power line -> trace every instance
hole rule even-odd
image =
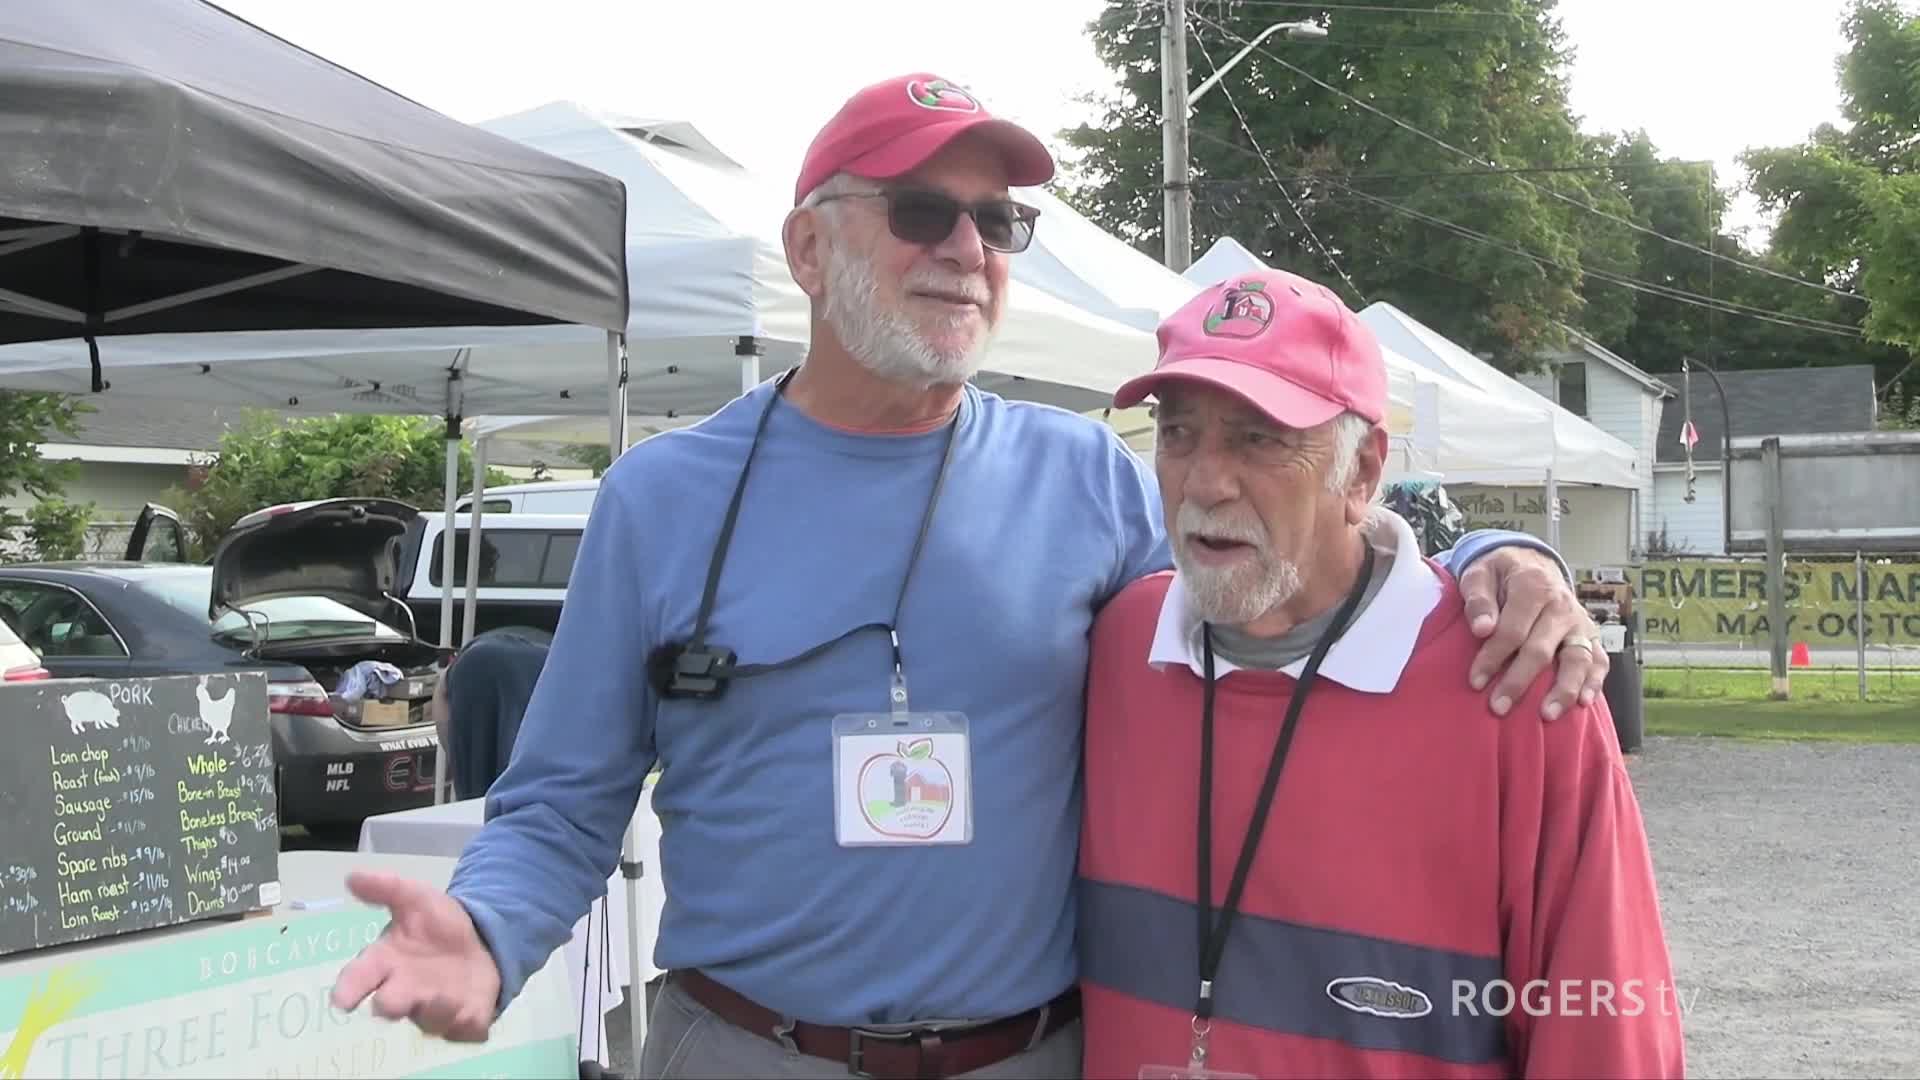
[[[1280,182],[1265,151],[1259,147],[1258,141],[1234,99],[1231,90],[1223,82],[1219,85],[1245,134],[1280,192],[1284,196],[1309,237],[1325,259],[1351,290],[1362,306],[1366,304],[1366,297],[1317,235],[1302,208],[1284,184]],[[1201,36],[1196,33],[1193,39],[1212,70],[1218,70]]]
[[[1495,199],[1532,198],[1529,192],[1512,189],[1481,188],[1472,190],[1436,189],[1424,193],[1441,198],[1473,201]],[[1263,186],[1266,181],[1256,178],[1200,178],[1190,182],[1196,187],[1234,187]],[[1698,184],[1662,184],[1636,187],[1635,193],[1648,193],[1698,190]],[[1281,179],[1289,183],[1307,182],[1348,183],[1337,179],[1337,174],[1317,177],[1309,175]],[[1350,196],[1326,196],[1331,200],[1346,199]]]
[[[1444,170],[1407,173],[1311,173],[1291,174],[1284,178],[1290,181],[1307,181],[1323,179],[1378,180],[1432,179],[1454,177],[1478,177],[1507,174],[1560,173],[1652,169],[1680,166],[1711,165],[1711,161],[1674,160],[1662,162],[1640,163],[1616,163],[1526,167],[1499,167],[1479,169]],[[1220,179],[1209,182],[1220,184],[1257,183],[1257,180]]]
[[[1733,301],[1726,301],[1595,267],[1575,266],[1521,249],[1478,231],[1326,178],[1331,186],[1347,191],[1352,198],[1374,203],[1461,236],[1536,262],[1592,277],[1596,280],[1720,313],[1752,318],[1780,325],[1858,339],[1865,337],[1857,328],[1847,324],[1801,316],[1786,316]],[[1247,156],[1261,156],[1252,151],[1206,132],[1195,132],[1203,138]]]
[[[1460,236],[1535,262],[1591,277],[1596,280],[1677,302],[1727,314],[1737,315],[1804,330],[1857,339],[1865,337],[1858,329],[1843,324],[1797,316],[1784,316],[1731,301],[1721,301],[1695,293],[1664,286],[1594,267],[1576,266],[1522,249],[1472,229],[1372,195],[1346,188],[1353,194],[1362,199]]]
[[[1450,233],[1534,262],[1590,277],[1600,282],[1722,314],[1750,318],[1791,328],[1856,339],[1864,337],[1858,329],[1844,324],[1798,316],[1786,316],[1732,301],[1721,301],[1712,297],[1591,266],[1576,266],[1523,249],[1467,227],[1366,193],[1354,192],[1353,198],[1379,205]],[[1383,251],[1373,253],[1378,257],[1400,262],[1461,283],[1471,285],[1490,295],[1483,283],[1471,282],[1428,265]]]
[[[1596,267],[1575,266],[1509,245],[1491,236],[1357,189],[1324,175],[1314,178],[1349,193],[1347,197],[1377,204],[1453,233],[1543,265],[1552,266],[1621,287],[1708,310],[1709,336],[1712,334],[1712,313],[1745,317],[1792,328],[1862,340],[1865,335],[1851,325],[1803,316],[1785,316],[1760,308],[1707,296]],[[1193,132],[1204,139],[1261,161],[1271,177],[1277,175],[1269,159],[1252,134],[1243,115],[1236,107],[1235,113],[1254,148],[1250,149],[1203,131]],[[1281,190],[1305,226],[1306,218],[1292,195],[1282,186]],[[1445,277],[1450,276],[1410,260],[1394,259]],[[1712,262],[1707,264],[1711,282]],[[1259,183],[1257,179],[1242,183]]]
[[[1468,11],[1364,4],[1316,3],[1306,0],[1232,0],[1237,4],[1246,6],[1337,11],[1428,15],[1465,18],[1498,18],[1528,21],[1532,16],[1525,13]],[[1142,0],[1143,6],[1153,0]]]
[[[1740,260],[1665,234],[1536,184],[1522,176],[1515,176],[1518,180],[1553,198],[1672,244],[1770,276],[1847,299],[1867,302],[1865,297]],[[1498,168],[1492,164],[1380,109],[1375,106],[1324,81],[1301,68],[1279,57],[1263,46],[1256,46],[1257,51],[1277,64],[1407,131],[1486,168]],[[1253,44],[1217,22],[1195,13],[1193,17],[1206,22],[1228,37],[1245,45]]]

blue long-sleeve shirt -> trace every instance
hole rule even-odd
[[[963,712],[969,720],[974,807],[972,841],[964,846],[847,848],[834,839],[832,726],[836,714],[887,711],[892,662],[886,633],[865,632],[790,670],[735,681],[720,701],[661,700],[647,682],[645,662],[656,646],[690,633],[722,518],[771,385],[766,383],[697,425],[651,438],[628,451],[605,473],[572,571],[565,608],[508,766],[486,796],[487,823],[460,860],[449,890],[468,909],[501,970],[503,1006],[569,934],[613,869],[645,775],[662,764],[652,801],[663,827],[660,857],[666,896],[654,961],[661,968],[699,968],[766,1006],[806,1021],[840,1025],[1009,1015],[1048,1001],[1075,981],[1073,893],[1081,798],[1079,765],[1089,627],[1097,610],[1131,580],[1171,566],[1152,470],[1105,426],[1067,412],[967,390],[945,488],[900,618],[899,633],[913,709]],[[947,434],[859,435],[823,426],[784,402],[775,410],[756,460],[720,582],[709,638],[750,665],[790,658],[862,624],[889,620]],[[1456,570],[1499,542],[1540,543],[1518,534],[1476,533],[1447,558]]]

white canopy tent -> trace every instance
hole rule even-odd
[[[588,166],[623,181],[628,190],[627,257],[631,298],[626,366],[609,369],[604,335],[568,326],[430,328],[129,336],[118,341],[112,393],[318,412],[422,412],[456,416],[605,413],[610,390],[623,386],[654,414],[708,413],[757,381],[761,359],[777,369],[798,361],[807,336],[808,302],[788,274],[779,229],[791,201],[782,188],[737,166],[687,123],[606,117],[570,103],[556,103],[479,125],[566,161]],[[1045,401],[1083,410],[1096,407],[1126,373],[1152,364],[1152,340],[1137,330],[1017,281],[1009,291],[1007,314],[979,383],[1004,396]],[[70,339],[0,347],[0,381],[13,388],[87,393],[90,369],[84,343]]]
[[[1183,276],[1198,284],[1210,284],[1237,273],[1241,273],[1251,268],[1264,268],[1266,264],[1243,245],[1231,237],[1220,237],[1200,258],[1189,265]]]
[[[1527,408],[1541,410],[1549,417],[1556,454],[1553,466],[1558,481],[1637,489],[1642,481],[1633,447],[1529,388],[1387,302],[1376,302],[1361,311],[1359,316],[1385,345],[1434,372],[1465,382],[1491,395]]]
[[[1391,305],[1377,301],[1359,312],[1359,318],[1373,330],[1389,359],[1390,369],[1409,364],[1441,381],[1434,391],[1447,399],[1440,407],[1440,441],[1454,451],[1453,458],[1434,458],[1434,467],[1454,484],[1543,486],[1548,509],[1546,540],[1560,547],[1559,485],[1564,482],[1621,489],[1628,492],[1628,522],[1640,489],[1636,455],[1630,446],[1528,388]],[[1263,261],[1234,239],[1225,236],[1187,270],[1189,281],[1210,283],[1237,272],[1266,267]],[[1469,402],[1481,415],[1455,414]]]
[[[1524,404],[1504,401],[1451,377],[1425,369],[1388,348],[1389,395],[1392,408],[1387,425],[1393,437],[1392,479],[1474,476],[1480,482],[1499,483],[1538,477],[1552,464],[1551,432],[1542,411]],[[1265,265],[1237,244],[1226,239],[1182,276],[1103,230],[1044,192],[1022,191],[1021,196],[1042,206],[1041,226],[1034,247],[1015,262],[1015,275],[1053,294],[1151,333],[1161,320],[1219,279]],[[1112,412],[1108,418],[1136,450],[1145,453],[1152,447],[1152,426],[1143,407]]]
[[[449,418],[449,437],[458,438],[454,420],[487,415],[600,415],[615,454],[626,447],[627,397],[636,394],[646,413],[672,418],[709,413],[760,380],[763,357],[782,368],[798,361],[807,336],[808,301],[788,275],[779,232],[791,198],[732,161],[688,123],[603,116],[563,101],[479,125],[490,132],[622,181],[627,191],[626,252],[630,298],[625,354],[598,331],[569,326],[419,328],[129,336],[118,341],[112,392],[127,397],[180,398],[297,411],[437,414]],[[1082,411],[1100,406],[1128,374],[1152,364],[1152,337],[1018,283],[1009,290],[1007,314],[978,383],[1004,396],[1042,401]],[[0,347],[0,386],[86,394],[92,370],[84,341],[71,339]],[[452,584],[443,596],[441,641],[451,644]],[[454,493],[449,482],[447,535],[451,539]]]

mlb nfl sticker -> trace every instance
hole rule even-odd
[[[971,824],[969,749],[964,720],[949,714],[907,714],[903,717],[840,717],[835,736],[836,834],[841,845],[908,845],[965,843],[970,840]]]

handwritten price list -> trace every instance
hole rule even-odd
[[[0,954],[229,915],[271,905],[277,892],[278,827],[264,676],[225,676],[114,681],[65,681],[0,688],[0,715],[29,719],[9,725],[23,749],[0,766],[0,811],[21,844],[9,844],[0,869]]]

